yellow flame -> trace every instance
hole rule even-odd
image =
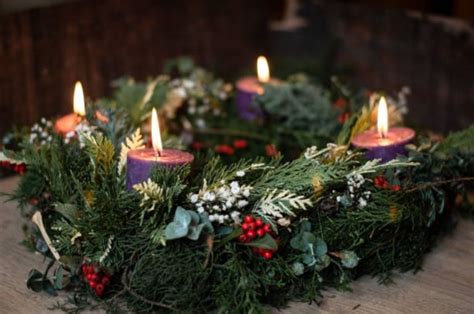
[[[378,104],[377,125],[377,130],[379,134],[380,137],[384,138],[386,134],[388,131],[388,114],[387,105],[386,101],[384,97],[381,97]]]
[[[270,78],[270,73],[269,66],[267,60],[264,56],[259,56],[257,60],[257,72],[258,80],[263,83],[265,83],[269,82]]]
[[[155,108],[153,108],[152,113],[151,125],[152,135],[152,144],[153,148],[158,155],[161,155],[163,150],[162,145],[160,130],[157,113]]]
[[[84,94],[81,82],[78,80],[75,84],[73,100],[73,104],[74,112],[77,114],[81,116],[85,116],[85,107]]]

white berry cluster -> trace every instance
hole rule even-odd
[[[85,135],[92,135],[92,134],[94,130],[86,121],[82,121],[84,122],[79,123],[74,130],[69,132],[65,134],[64,139],[64,144],[68,144],[73,140],[77,138],[79,140],[80,146],[82,149],[85,145],[84,140],[85,139]]]
[[[364,191],[362,188],[366,180],[361,174],[352,174],[354,175],[349,175],[345,178],[347,179],[348,195],[340,196],[336,197],[337,202],[342,204],[351,205],[355,203],[361,209],[367,206],[369,200],[371,195],[371,191]]]
[[[237,181],[232,181],[228,184],[223,179],[218,186],[212,189],[208,189],[205,181],[203,187],[197,194],[189,194],[189,200],[195,207],[198,213],[208,213],[209,221],[221,224],[232,222],[237,224],[240,223],[241,217],[241,210],[249,204],[248,198],[249,198],[252,187],[246,185],[242,185]],[[235,174],[239,177],[243,177],[246,173],[243,171],[239,171]]]
[[[38,144],[43,145],[49,143],[53,140],[53,127],[52,122],[48,120],[45,118],[41,118],[40,122],[33,125],[30,132],[29,138],[29,142],[32,144]]]
[[[359,208],[363,208],[367,205],[369,197],[370,199],[371,192],[369,191],[361,191],[361,188],[364,184],[366,180],[365,179],[361,174],[355,174],[351,176],[347,176],[347,184],[351,199],[353,199],[357,198],[357,204]]]

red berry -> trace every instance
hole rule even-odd
[[[91,273],[89,274],[95,273],[95,269],[93,265],[91,264],[92,265],[88,265],[88,272],[86,273]]]
[[[101,284],[97,284],[95,288],[95,291],[98,296],[102,296],[104,292],[104,286]]]
[[[98,281],[96,280],[100,279],[97,273],[93,273],[91,276],[91,281]]]
[[[247,242],[247,240],[248,240],[246,235],[245,234],[241,234],[239,237],[239,241],[243,242]]]
[[[262,229],[258,229],[256,232],[258,237],[263,237],[265,234],[266,233],[264,229],[260,228]]]
[[[95,281],[89,281],[89,284],[92,289],[96,288],[97,284]]]
[[[390,188],[394,191],[399,191],[401,189],[400,185],[394,185]]]
[[[273,256],[273,252],[268,250],[267,250],[262,253],[262,257],[267,260],[271,259]]]
[[[83,264],[81,268],[81,269],[84,275],[85,273],[85,275],[88,274],[88,268],[86,264]]]
[[[258,254],[260,252],[259,248],[255,247],[252,247],[252,251],[254,254]]]
[[[256,228],[256,224],[253,222],[249,223],[248,224],[248,230],[255,230]]]
[[[263,230],[267,233],[271,231],[271,227],[270,224],[266,224],[263,226]]]
[[[88,281],[92,281],[92,275],[94,274],[88,273],[87,272],[86,278]]]
[[[254,220],[253,216],[249,215],[246,215],[244,218],[244,222],[247,223],[253,223],[254,221]]]
[[[261,218],[257,218],[255,221],[256,228],[257,227],[262,227],[264,224],[263,220]]]
[[[248,230],[246,234],[248,238],[253,239],[256,237],[256,234],[254,230]]]
[[[110,284],[110,280],[108,276],[104,276],[101,281],[102,285],[107,286]]]
[[[244,230],[245,231],[249,229],[249,227],[248,223],[242,223],[241,227],[243,231]]]

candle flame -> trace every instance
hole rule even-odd
[[[73,100],[73,104],[74,112],[77,114],[81,116],[85,116],[85,107],[84,94],[81,82],[78,80],[75,84]]]
[[[268,83],[270,79],[270,73],[269,66],[267,60],[264,56],[259,56],[257,60],[257,72],[258,80],[262,83]]]
[[[388,114],[387,105],[386,101],[384,97],[381,97],[378,104],[377,125],[377,130],[381,138],[384,138],[386,134],[388,131]]]
[[[152,113],[151,123],[152,137],[152,145],[157,155],[161,155],[163,150],[162,145],[160,130],[157,113],[155,108],[153,108]]]

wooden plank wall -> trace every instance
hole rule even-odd
[[[263,1],[238,0],[220,1],[207,0],[199,1],[176,0],[170,1],[138,0],[85,0],[52,7],[31,10],[9,15],[0,16],[0,135],[14,124],[33,123],[43,116],[49,117],[72,111],[72,86],[77,79],[83,81],[87,96],[94,98],[107,94],[110,90],[109,84],[111,80],[126,74],[141,79],[159,73],[165,59],[183,55],[193,56],[200,63],[224,74],[236,73],[243,67],[253,63],[257,54],[266,48],[266,27],[268,20]]]

